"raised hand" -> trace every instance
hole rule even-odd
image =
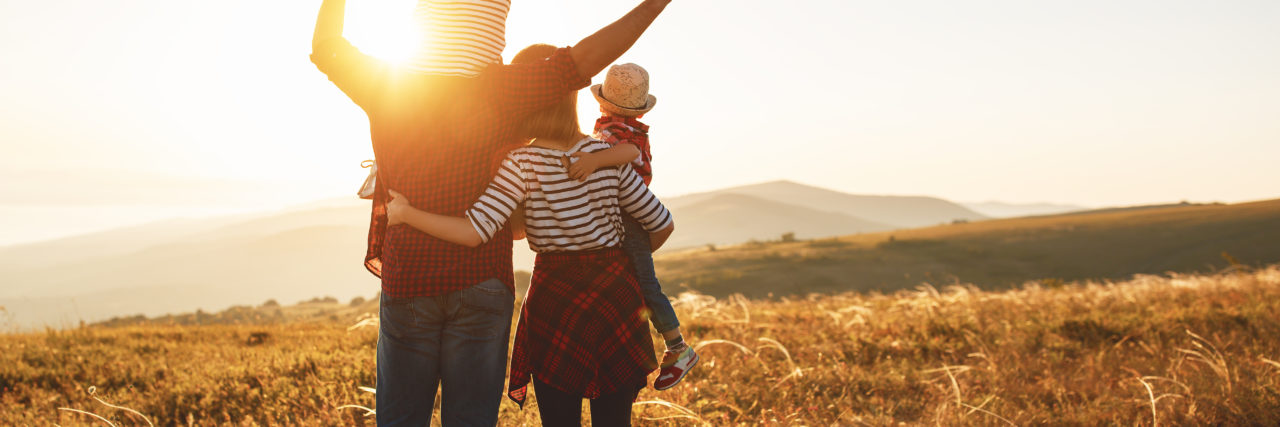
[[[343,34],[345,13],[345,0],[323,0],[320,11],[318,15],[313,35],[313,52],[319,50],[322,44],[331,39],[337,38],[341,38]]]
[[[618,20],[583,39],[573,46],[571,54],[577,67],[579,75],[585,77],[594,76],[616,60],[630,48],[672,0],[644,0],[640,5]]]

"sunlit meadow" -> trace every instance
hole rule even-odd
[[[642,425],[881,425],[885,424],[1058,425],[1263,425],[1274,423],[1280,403],[1280,265],[1251,270],[1238,267],[1212,275],[1139,276],[1121,283],[1031,283],[1010,292],[984,292],[970,285],[937,288],[927,285],[889,295],[845,293],[768,301],[683,294],[676,307],[704,360],[683,384],[664,392],[645,389],[635,405],[635,421]],[[373,424],[367,411],[373,404],[375,329],[367,313],[377,302],[318,300],[292,307],[268,305],[155,319],[117,319],[109,324],[0,337],[0,424],[119,425],[296,425]],[[524,411],[504,400],[500,425],[537,425],[536,396]]]

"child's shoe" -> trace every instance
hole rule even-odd
[[[678,351],[668,351],[664,353],[663,359],[659,375],[654,382],[654,388],[657,390],[663,390],[668,389],[679,383],[693,366],[699,361],[699,357],[692,347],[686,345],[685,349]]]

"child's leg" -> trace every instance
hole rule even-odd
[[[647,306],[651,312],[650,319],[655,329],[669,342],[680,337],[679,322],[669,299],[663,292],[660,283],[656,277],[651,253],[649,235],[640,224],[624,213],[623,222],[626,231],[622,247],[631,260],[636,271],[636,276]]]
[[[624,215],[624,223],[626,230],[623,247],[625,251],[632,260],[643,296],[651,313],[650,318],[656,330],[663,335],[667,348],[660,365],[660,372],[653,384],[656,390],[667,390],[679,383],[698,362],[699,358],[695,350],[685,343],[679,328],[679,323],[669,299],[663,292],[654,272],[648,232],[644,231],[642,226],[631,218]]]

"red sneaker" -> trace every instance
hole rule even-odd
[[[685,350],[678,352],[667,351],[664,355],[659,375],[654,382],[654,388],[657,390],[663,390],[668,389],[679,383],[693,366],[697,364],[699,357],[692,346],[686,346]]]

